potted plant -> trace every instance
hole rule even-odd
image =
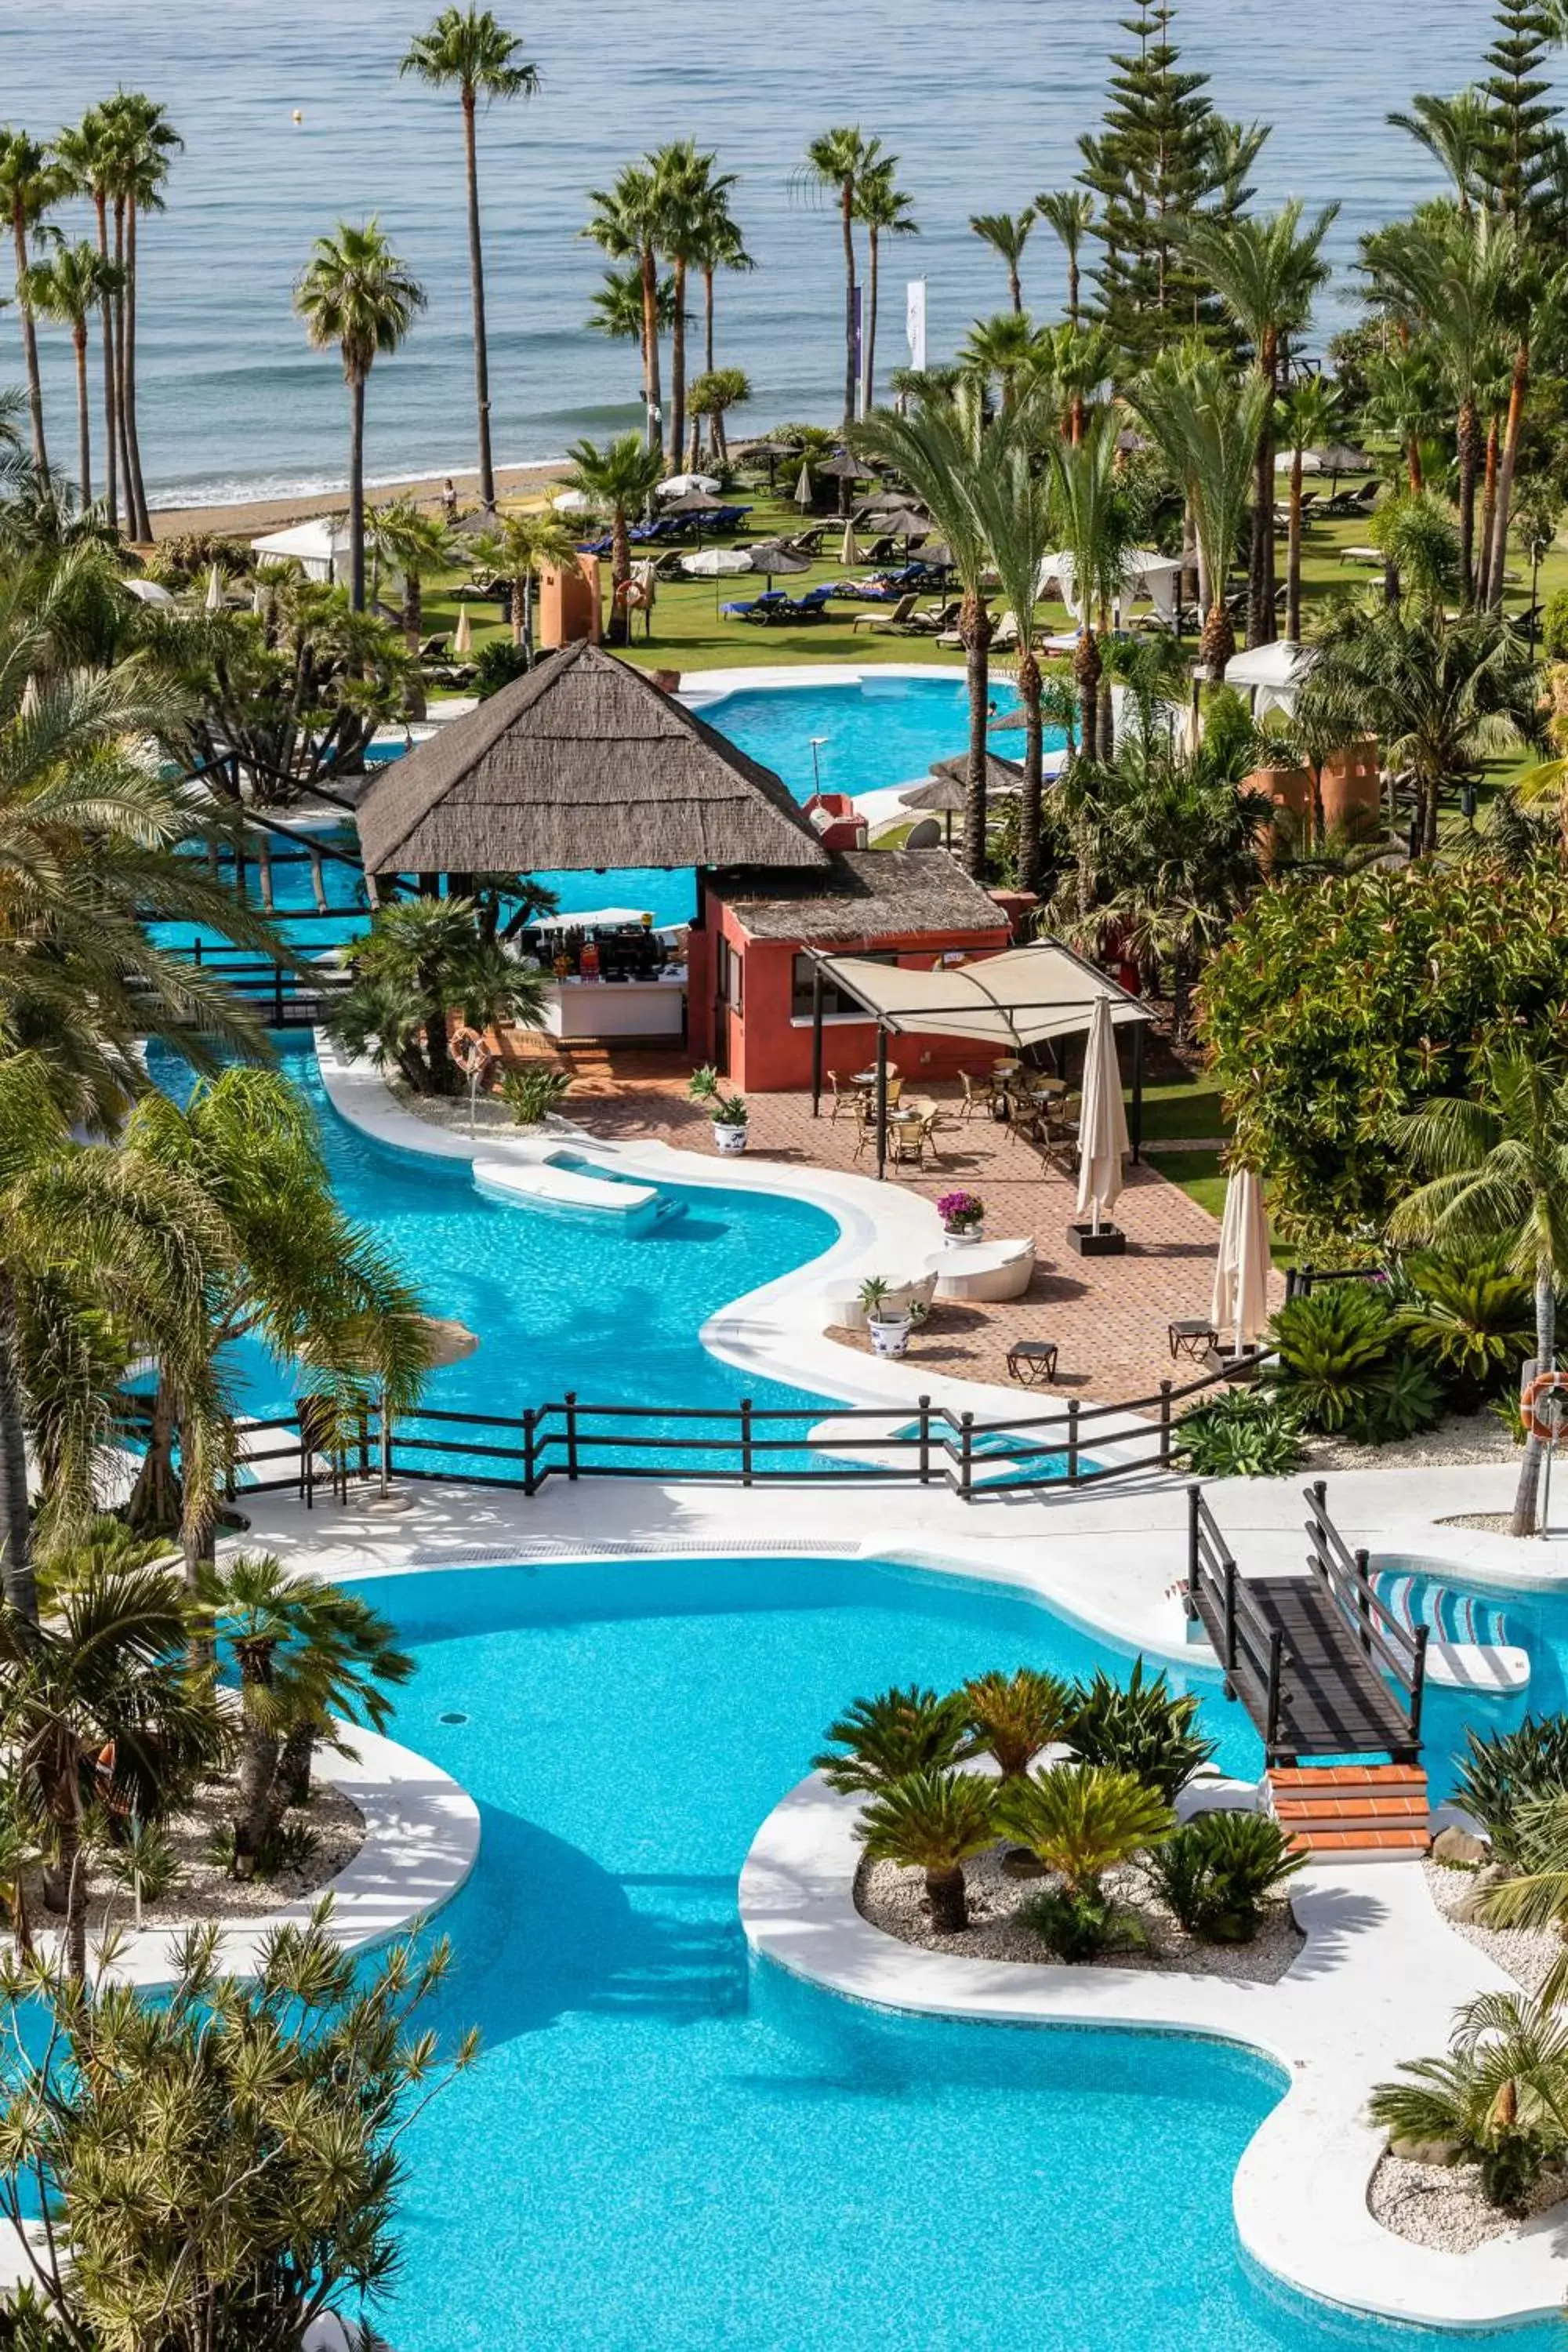
[[[947,1239],[952,1243],[969,1244],[977,1242],[983,1237],[984,1205],[980,1196],[966,1191],[955,1190],[940,1197],[936,1204]]]
[[[710,1066],[694,1071],[689,1084],[689,1096],[708,1105],[716,1149],[722,1154],[732,1155],[745,1151],[749,1138],[749,1112],[742,1097],[724,1094],[718,1071]]]
[[[901,1358],[907,1351],[912,1320],[907,1304],[889,1307],[890,1286],[882,1276],[871,1276],[861,1284],[858,1297],[867,1317],[867,1327],[874,1353],[888,1359]]]

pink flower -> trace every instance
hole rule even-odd
[[[984,1202],[978,1195],[963,1191],[954,1191],[940,1197],[936,1204],[939,1214],[947,1225],[964,1225],[980,1223],[984,1215]]]

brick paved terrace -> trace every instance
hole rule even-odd
[[[1081,1259],[1066,1238],[1076,1203],[1076,1174],[1064,1158],[1051,1157],[981,1110],[963,1120],[957,1087],[919,1081],[910,1090],[932,1096],[949,1117],[938,1138],[941,1158],[921,1170],[889,1167],[886,1181],[908,1185],[931,1200],[959,1185],[984,1199],[988,1239],[1034,1235],[1037,1260],[1028,1293],[1019,1301],[985,1307],[939,1302],[910,1341],[910,1364],[967,1378],[1006,1382],[1006,1349],[1018,1339],[1053,1339],[1059,1346],[1057,1391],[1110,1402],[1152,1394],[1162,1377],[1194,1378],[1198,1367],[1171,1360],[1166,1327],[1173,1319],[1207,1316],[1218,1231],[1215,1222],[1186,1194],[1146,1166],[1131,1166],[1115,1216],[1130,1238],[1122,1257]],[[703,1156],[714,1154],[707,1114],[686,1097],[687,1065],[678,1055],[573,1053],[573,1088],[561,1108],[587,1130],[608,1139],[657,1139]],[[847,1105],[831,1120],[829,1098],[814,1122],[807,1094],[750,1097],[752,1160],[876,1172],[872,1153],[855,1158],[856,1129]],[[905,1269],[890,1265],[882,1271],[894,1279]]]

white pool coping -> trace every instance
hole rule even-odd
[[[1232,2198],[1239,2238],[1251,2257],[1301,2294],[1359,2313],[1432,2328],[1469,2329],[1556,2313],[1568,2278],[1561,2214],[1549,2214],[1466,2255],[1438,2253],[1396,2238],[1372,2218],[1366,2191],[1385,2136],[1363,2118],[1367,2093],[1405,2057],[1446,2049],[1453,2009],[1483,1990],[1517,1990],[1502,1970],[1440,1919],[1416,1863],[1310,1867],[1293,1882],[1293,1908],[1308,1943],[1286,1976],[1274,1985],[1184,1974],[987,1961],[920,1949],[875,1928],[854,1906],[853,1885],[861,1850],[852,1833],[860,1801],[837,1794],[815,1773],[784,1799],[760,1828],[741,1874],[739,1904],[749,1947],[763,1958],[842,1997],[921,2015],[1010,2025],[1088,2026],[1193,2034],[1234,2044],[1269,2058],[1288,2078],[1284,2095],[1257,2130],[1237,2168]]]

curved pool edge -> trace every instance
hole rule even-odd
[[[1418,1866],[1408,1862],[1310,1868],[1294,1883],[1293,1907],[1308,1943],[1279,1984],[1245,1984],[1199,1976],[973,1960],[905,1945],[868,1923],[854,1906],[857,1799],[837,1794],[815,1773],[794,1788],[760,1826],[741,1872],[738,1905],[749,1948],[758,1957],[838,1997],[918,2015],[1010,2026],[1099,2028],[1180,2036],[1242,2048],[1279,2069],[1285,2094],[1255,2132],[1237,2166],[1232,2201],[1243,2250],[1269,2274],[1312,2302],[1360,2315],[1461,2335],[1556,2315],[1568,2288],[1560,2216],[1546,2214],[1517,2233],[1461,2255],[1435,2252],[1393,2236],[1373,2219],[1365,2197],[1384,2137],[1362,2117],[1368,2089],[1414,2052],[1446,2047],[1452,2009],[1481,1990],[1515,1989],[1510,1979],[1439,1919]]]

